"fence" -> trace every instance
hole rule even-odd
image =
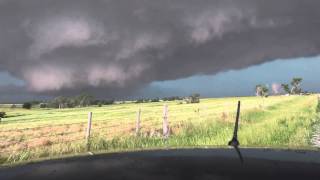
[[[166,103],[162,108],[162,113],[157,114],[149,109],[144,109],[144,107],[137,108],[135,116],[130,116],[130,121],[107,121],[97,118],[98,113],[100,117],[102,112],[88,112],[86,121],[58,124],[54,124],[48,125],[48,123],[54,123],[54,121],[48,121],[35,127],[21,128],[19,126],[8,130],[4,129],[0,130],[0,155],[10,154],[27,150],[31,150],[39,148],[49,148],[61,144],[65,145],[69,143],[76,143],[84,145],[88,151],[89,150],[92,137],[98,136],[101,138],[112,141],[113,138],[118,137],[154,137],[165,140],[169,139],[174,129],[178,129],[184,126],[188,119],[197,120],[195,121],[217,118],[222,121],[228,121],[233,123],[235,117],[234,108],[230,108],[230,111],[219,110],[218,108],[225,109],[226,103],[222,102],[214,105],[210,104],[211,109],[204,103],[197,105],[186,105],[182,107],[175,105],[176,107],[171,109],[169,114],[169,107]],[[152,117],[157,117],[156,119],[150,118],[143,118],[146,113],[152,113]],[[230,102],[227,106],[234,107],[235,102]],[[179,121],[182,114],[187,120]],[[160,106],[159,109],[155,108],[150,109],[155,110],[160,113]],[[16,124],[20,124],[20,120],[17,120]],[[30,119],[29,122],[34,122],[34,119]],[[212,111],[218,109],[216,113]],[[83,113],[80,117],[84,117]],[[123,122],[129,122],[126,124]]]
[[[123,127],[123,124],[115,124],[109,125],[103,121],[94,121],[94,113],[90,112],[88,114],[88,122],[82,122],[53,125],[46,125],[34,127],[22,128],[17,127],[13,129],[0,131],[0,155],[26,150],[30,150],[41,147],[47,147],[62,143],[78,142],[86,144],[89,150],[90,139],[93,133],[91,132],[103,134],[103,137],[111,139],[115,136],[125,134],[129,136],[133,135],[138,136],[143,136],[147,134],[149,136],[160,136],[160,124],[162,127],[162,133],[161,135],[164,139],[169,138],[170,134],[169,111],[168,105],[164,105],[163,112],[162,122],[156,122],[153,120],[148,120],[142,121],[143,111],[141,108],[138,109],[135,123],[127,124],[128,127]],[[146,126],[158,127],[148,132],[144,131],[142,124]],[[69,126],[68,130],[65,129]]]

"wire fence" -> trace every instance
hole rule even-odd
[[[39,148],[50,148],[60,144],[63,145],[68,145],[71,143],[76,143],[81,145],[85,145],[89,144],[92,138],[98,137],[111,142],[114,138],[125,137],[135,137],[139,136],[146,137],[154,137],[166,139],[170,138],[173,129],[183,127],[189,120],[193,120],[197,122],[201,122],[200,120],[211,118],[211,120],[217,118],[223,120],[227,119],[226,116],[230,119],[234,119],[234,114],[232,113],[232,109],[228,111],[216,111],[217,108],[222,109],[225,104],[221,104],[221,107],[214,106],[212,107],[207,105],[203,106],[202,104],[197,107],[185,106],[186,108],[181,111],[181,108],[172,108],[169,115],[169,107],[166,105],[162,108],[158,106],[158,108],[149,108],[145,109],[141,107],[134,112],[132,109],[127,111],[119,110],[112,110],[112,112],[88,112],[88,115],[82,112],[80,114],[73,114],[81,120],[78,122],[64,122],[57,119],[58,123],[53,121],[52,124],[46,124],[51,122],[46,119],[44,123],[40,120],[32,120],[32,122],[39,122],[39,124],[33,125],[30,127],[19,127],[19,122],[16,127],[12,128],[15,124],[15,122],[0,129],[0,155],[33,150]],[[55,120],[58,117],[65,117],[58,114],[58,116],[54,116]],[[147,113],[149,116],[145,117],[143,116]],[[67,117],[73,118],[70,114]],[[107,116],[116,117],[113,119]],[[121,115],[120,117],[115,115]],[[30,120],[26,123],[31,122]]]
[[[169,138],[170,121],[168,113],[168,106],[165,104],[162,117],[155,118],[149,118],[143,119],[141,116],[144,110],[138,109],[136,118],[126,122],[106,121],[100,120],[94,120],[94,113],[93,117],[89,111],[88,121],[72,123],[41,125],[35,127],[21,128],[18,127],[9,129],[0,130],[0,154],[10,153],[18,151],[29,150],[36,148],[53,146],[58,144],[78,142],[87,143],[89,142],[92,134],[111,139],[114,137],[129,136],[137,136],[137,134],[150,134],[155,131],[160,132],[164,138]]]

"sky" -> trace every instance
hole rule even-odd
[[[152,82],[148,87],[140,91],[137,96],[146,97],[153,97],[157,95],[163,96],[178,95],[182,94],[186,96],[192,93],[199,93],[205,97],[215,97],[238,96],[250,96],[255,95],[255,86],[258,84],[264,84],[268,86],[271,92],[272,84],[280,84],[284,83],[289,84],[293,77],[303,77],[302,89],[306,91],[313,92],[320,92],[320,80],[316,77],[320,77],[320,57],[312,57],[310,58],[299,58],[287,60],[280,59],[259,65],[253,66],[239,70],[232,70],[214,75],[198,75],[177,80],[163,81]]]
[[[195,91],[209,97],[252,95],[254,84],[269,84],[287,81],[296,75],[304,78],[305,89],[317,90],[317,71],[320,48],[320,12],[317,7],[320,7],[320,1],[316,0],[267,0],[161,0],[100,0],[96,1],[84,0],[30,0],[26,1],[14,0],[0,0],[0,101],[13,101],[46,98],[62,95],[69,96],[86,92],[100,98],[111,98],[122,99],[143,96],[186,95]]]
[[[271,89],[272,84],[289,83],[293,77],[299,77],[303,78],[302,88],[306,91],[313,92],[320,92],[319,79],[316,77],[320,77],[320,57],[310,57],[308,58],[299,58],[287,60],[280,59],[259,65],[253,66],[239,70],[231,70],[226,72],[222,72],[215,75],[197,75],[185,78],[174,80],[153,82],[138,91],[133,95],[125,97],[123,99],[142,98],[151,98],[169,96],[187,96],[193,93],[199,93],[204,97],[216,97],[239,96],[250,96],[255,95],[254,87],[258,84],[265,84]],[[23,81],[13,77],[6,73],[1,72],[0,75],[0,86],[13,85],[23,87],[24,83]],[[30,100],[37,99],[37,96],[30,96],[18,97],[23,99]],[[15,98],[9,98],[2,97],[5,102]],[[41,97],[45,99],[47,97]]]

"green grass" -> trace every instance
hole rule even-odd
[[[239,140],[242,147],[259,147],[302,148],[312,148],[310,141],[315,126],[320,122],[316,112],[317,96],[277,96],[266,98],[252,97],[230,98],[202,99],[200,104],[181,104],[177,101],[167,103],[169,107],[169,121],[172,132],[169,138],[164,140],[161,136],[162,126],[162,116],[163,102],[138,104],[130,103],[99,107],[68,109],[35,109],[31,110],[0,108],[0,111],[6,111],[9,117],[4,119],[0,126],[0,151],[9,151],[0,154],[0,164],[6,164],[15,163],[44,158],[60,157],[66,155],[79,155],[88,151],[84,137],[87,118],[87,112],[93,112],[92,137],[90,143],[90,151],[97,152],[110,152],[143,149],[187,147],[225,146],[232,136],[237,100],[242,102],[239,134]],[[134,136],[134,129],[136,118],[136,113],[139,108],[143,109],[141,120],[142,128],[139,136]]]

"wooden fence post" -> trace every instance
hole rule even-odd
[[[89,144],[90,136],[91,128],[92,116],[92,112],[89,112],[88,115],[88,121],[86,135],[86,143],[88,147]]]
[[[168,138],[169,136],[170,130],[169,130],[168,115],[168,105],[165,104],[164,106],[163,115],[163,136],[164,138]]]
[[[141,108],[139,108],[137,115],[136,127],[135,134],[137,137],[139,135],[140,129],[140,124],[141,118],[140,120],[141,116]]]

